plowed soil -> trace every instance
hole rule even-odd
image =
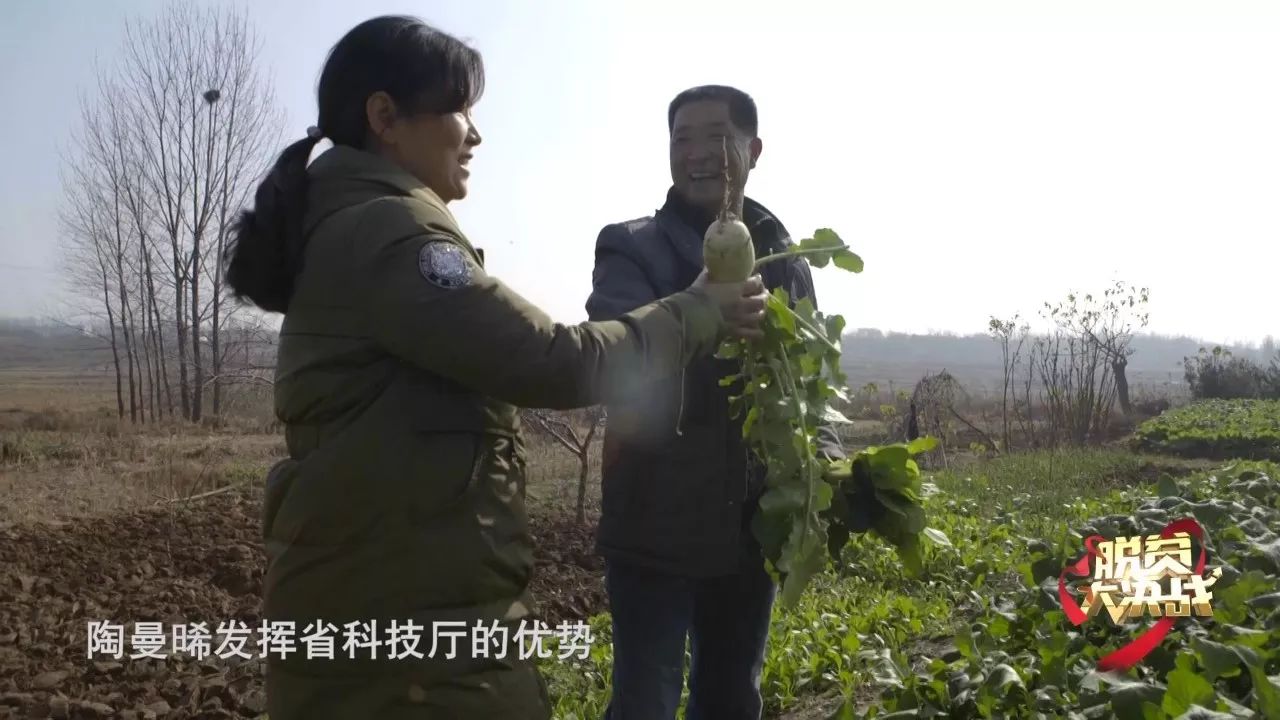
[[[265,710],[265,699],[255,634],[243,648],[253,659],[217,656],[218,641],[211,642],[206,659],[174,658],[170,652],[171,626],[204,622],[212,635],[221,623],[235,621],[255,630],[260,622],[260,597],[264,567],[256,494],[248,491],[223,493],[191,504],[84,519],[60,525],[24,525],[0,529],[0,718],[258,718]],[[578,526],[570,519],[536,518],[534,524],[537,553],[536,591],[541,619],[550,624],[579,621],[607,609],[599,559],[592,553],[592,525]],[[101,649],[90,659],[88,633],[90,622],[110,622],[125,627],[123,658],[110,660]],[[132,639],[135,622],[164,622],[165,658],[129,659],[138,646]]]

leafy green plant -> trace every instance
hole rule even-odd
[[[851,534],[870,531],[894,547],[906,570],[915,577],[922,573],[924,559],[919,537],[923,535],[944,546],[951,544],[943,532],[927,527],[920,470],[913,457],[936,447],[934,438],[922,438],[911,443],[868,448],[843,461],[836,461],[829,465],[825,478],[836,489],[830,508],[824,516],[828,523],[828,550],[832,558],[838,559]]]
[[[752,528],[761,545],[770,571],[781,583],[780,604],[792,608],[812,577],[827,565],[829,546],[838,548],[851,532],[865,532],[867,524],[852,516],[869,500],[888,510],[876,531],[898,547],[910,570],[920,566],[917,535],[925,529],[917,491],[919,472],[911,458],[919,448],[891,447],[860,452],[848,469],[831,469],[818,457],[817,440],[821,424],[849,422],[830,405],[833,400],[848,401],[838,345],[845,323],[841,315],[823,316],[808,298],[800,299],[792,310],[786,290],[777,289],[768,298],[763,338],[755,341],[728,341],[721,348],[717,357],[740,359],[741,373],[721,380],[724,387],[741,383],[741,391],[731,399],[730,412],[743,420],[743,436],[766,469],[766,486]],[[817,269],[830,264],[855,274],[863,269],[863,263],[831,229],[819,229],[813,237],[757,261],[756,268],[779,259],[801,257]],[[855,476],[851,467],[860,463],[863,473]],[[866,492],[872,480],[875,491]]]

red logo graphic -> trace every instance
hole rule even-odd
[[[1084,542],[1087,553],[1073,564],[1064,568],[1059,578],[1059,597],[1065,614],[1073,625],[1080,626],[1105,604],[1114,622],[1140,617],[1145,610],[1158,617],[1155,623],[1126,645],[1102,657],[1097,667],[1102,671],[1126,670],[1137,664],[1161,643],[1178,618],[1192,615],[1211,616],[1209,589],[1221,575],[1221,568],[1217,568],[1205,578],[1206,553],[1203,543],[1204,531],[1193,518],[1183,518],[1166,525],[1158,536],[1139,537],[1108,540],[1098,535],[1089,536]],[[1066,584],[1068,574],[1078,577],[1094,577],[1094,582],[1085,595],[1086,610],[1078,604]],[[1194,569],[1190,568],[1190,541],[1192,537],[1201,545]],[[1171,577],[1171,590],[1165,594],[1160,588],[1159,580]],[[1113,595],[1123,595],[1124,599],[1116,605]],[[1183,581],[1189,582],[1189,589],[1184,588]]]

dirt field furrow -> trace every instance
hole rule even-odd
[[[258,628],[264,559],[261,545],[257,498],[250,492],[229,492],[189,506],[115,514],[62,525],[18,525],[0,531],[0,718],[255,718],[265,710],[260,656],[253,633],[242,649],[251,659],[237,656],[218,629],[223,623],[244,623],[237,627]],[[549,624],[582,620],[606,608],[599,561],[592,553],[592,525],[577,526],[570,520],[535,521],[537,571],[535,585],[541,618]],[[173,627],[191,628],[203,622],[210,636],[203,659],[172,654]],[[146,627],[135,623],[162,623],[160,657],[130,657],[146,653]],[[91,646],[91,623],[108,623],[99,627]]]

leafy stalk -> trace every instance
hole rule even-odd
[[[896,548],[909,574],[921,571],[920,534],[940,543],[947,539],[935,530],[925,527],[918,469],[911,456],[928,449],[928,442],[861,450],[846,460],[825,463],[816,456],[815,438],[825,420],[844,418],[826,406],[829,398],[844,397],[838,340],[845,324],[841,315],[822,316],[808,299],[792,304],[784,290],[774,290],[767,304],[764,339],[754,342],[738,341],[722,344],[719,357],[741,359],[741,374],[721,380],[726,386],[742,380],[742,391],[730,401],[733,414],[743,419],[743,434],[755,456],[767,467],[767,481],[752,528],[772,575],[781,581],[780,605],[793,607],[811,578],[821,570],[827,553],[836,557],[852,533],[871,532]],[[757,261],[756,267],[783,259],[801,259],[818,268],[831,264],[850,272],[862,272],[862,262],[832,230],[820,229],[809,239]]]
[[[731,184],[729,172],[727,141],[727,136],[722,139],[722,171],[724,190],[720,210],[717,218],[723,223],[728,221],[728,214],[730,206],[730,190]]]
[[[766,264],[780,260],[798,257],[828,257],[832,254],[832,250],[827,248],[813,248],[805,250],[789,250],[772,253],[757,259],[754,266],[754,270],[758,271]],[[848,250],[848,246],[842,246],[841,249]]]

